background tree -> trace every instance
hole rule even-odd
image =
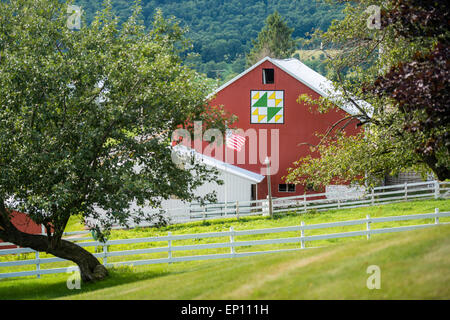
[[[240,0],[179,0],[175,1],[159,0],[142,0],[142,18],[146,26],[151,26],[155,12],[159,7],[164,13],[166,17],[175,16],[181,25],[189,28],[187,35],[192,40],[193,46],[189,51],[200,54],[199,59],[190,59],[189,64],[199,71],[211,77],[215,77],[219,75],[215,70],[224,70],[223,64],[226,64],[227,72],[219,74],[222,80],[228,76],[234,68],[235,75],[244,71],[246,65],[245,56],[252,47],[252,40],[256,38],[263,26],[268,15],[276,10],[282,15],[290,27],[294,29],[292,35],[294,39],[305,36],[315,28],[326,30],[333,19],[342,18],[342,6],[333,6],[323,2],[307,0],[248,0],[244,1]],[[74,3],[82,6],[88,21],[92,20],[94,15],[101,7],[102,0],[76,0]],[[132,11],[132,1],[126,0],[112,0],[114,12],[124,21]]]
[[[179,53],[184,44],[181,27],[163,19],[161,12],[156,13],[150,32],[139,22],[140,8],[135,6],[133,15],[119,27],[119,20],[112,12],[110,3],[106,2],[104,9],[97,14],[90,25],[83,23],[79,31],[67,29],[67,5],[55,0],[28,1],[24,0],[0,1],[0,239],[73,261],[80,267],[82,281],[98,280],[106,276],[107,271],[92,254],[75,244],[61,239],[69,219],[74,216],[98,219],[95,231],[102,241],[113,223],[126,226],[131,215],[136,223],[142,220],[153,221],[161,217],[131,211],[130,204],[157,207],[161,200],[174,195],[183,200],[193,200],[195,196],[192,191],[204,182],[215,180],[214,173],[195,163],[191,171],[180,170],[171,160],[170,138],[173,130],[182,127],[192,130],[193,120],[203,121],[205,126],[224,127],[223,114],[220,109],[206,107],[205,96],[211,89],[199,75],[181,64]],[[10,221],[12,208],[26,212],[35,223],[45,225],[47,235],[31,235],[18,231]],[[215,195],[209,194],[206,199],[213,200]]]
[[[290,28],[277,11],[267,17],[265,25],[259,34],[256,41],[253,41],[253,48],[247,56],[247,66],[251,66],[263,58],[267,56],[274,58],[289,58],[295,51],[296,47],[296,43],[292,38],[293,29]]]
[[[382,1],[362,0],[349,2],[345,10],[346,17],[340,21],[335,21],[326,33],[317,32],[315,36],[320,38],[325,47],[332,47],[338,54],[332,57],[328,55],[329,64],[333,72],[333,82],[339,93],[325,99],[314,100],[307,96],[301,96],[298,102],[317,107],[324,113],[339,104],[345,104],[354,110],[353,115],[336,123],[323,137],[320,145],[312,148],[316,156],[302,159],[289,172],[287,180],[291,182],[325,185],[337,180],[374,183],[388,174],[394,175],[404,170],[412,169],[425,175],[431,171],[440,180],[448,179],[450,163],[449,140],[449,106],[448,91],[449,81],[448,42],[449,38],[448,7],[444,1],[398,0]],[[365,132],[355,137],[347,137],[343,134],[333,135],[342,131],[353,119],[358,119]],[[375,4],[380,10],[379,18],[371,8]],[[319,167],[332,169],[327,172]]]

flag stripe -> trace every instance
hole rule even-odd
[[[234,150],[241,151],[242,147],[245,143],[245,137],[231,133],[231,130],[227,132],[227,137],[226,141],[227,147],[228,147]]]

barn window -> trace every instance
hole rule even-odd
[[[252,184],[251,187],[251,199],[252,201],[257,200],[256,197],[256,192],[257,194],[256,188],[256,184]]]
[[[263,69],[263,84],[273,84],[274,82],[274,69]]]
[[[279,192],[294,192],[296,191],[296,187],[295,184],[279,184],[278,187]]]

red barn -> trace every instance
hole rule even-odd
[[[32,221],[26,214],[19,212],[13,211],[11,221],[16,228],[21,231],[26,233],[33,234],[41,234],[42,232],[42,225],[39,225]],[[4,246],[0,245],[0,249],[6,249],[15,248],[18,246]],[[3,242],[0,238],[0,244]]]
[[[306,145],[298,145],[302,143],[318,144],[319,139],[315,136],[315,132],[325,133],[327,129],[336,122],[352,112],[351,108],[341,106],[337,110],[322,114],[310,111],[310,107],[296,101],[301,94],[307,94],[315,98],[322,96],[329,96],[333,91],[331,82],[296,59],[274,59],[267,57],[262,60],[216,90],[211,101],[210,105],[223,105],[225,110],[237,116],[239,121],[232,127],[243,129],[246,140],[245,147],[239,152],[226,148],[228,153],[225,157],[225,161],[252,172],[265,174],[266,166],[264,162],[266,155],[271,159],[271,188],[273,197],[283,197],[304,194],[306,187],[299,185],[287,185],[283,178],[287,174],[287,170],[302,156],[309,154],[310,150]],[[268,192],[267,187],[268,182],[264,181],[253,187],[252,197],[259,199],[266,198]],[[345,131],[349,134],[355,134],[359,130],[356,119],[354,124],[348,125]]]

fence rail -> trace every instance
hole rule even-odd
[[[375,187],[371,189],[366,189],[358,193],[353,191],[348,193],[342,194],[337,199],[329,198],[330,193],[308,194],[277,198],[273,198],[273,213],[282,213],[290,211],[303,212],[310,210],[314,210],[321,211],[335,209],[345,209],[370,206],[411,200],[428,199],[450,198],[450,182],[426,181],[424,182],[410,183],[388,186]],[[164,210],[165,216],[172,220],[173,223],[179,223],[221,218],[228,217],[241,217],[255,215],[268,215],[268,200],[254,200],[252,201],[238,201],[234,202],[209,204],[203,206],[197,205],[190,205],[187,214],[185,208],[173,208]]]
[[[407,231],[430,227],[445,223],[439,222],[439,218],[450,217],[450,212],[440,212],[437,208],[434,213],[372,218],[368,216],[364,219],[316,224],[306,225],[303,221],[300,225],[284,227],[250,230],[234,230],[231,226],[230,231],[192,234],[170,235],[165,236],[130,239],[110,240],[104,243],[97,241],[92,241],[77,243],[82,247],[102,246],[103,250],[93,256],[102,259],[105,266],[131,265],[135,266],[201,260],[220,259],[249,256],[259,254],[300,250],[306,249],[306,242],[350,237],[365,236],[369,239],[371,235]],[[60,258],[39,258],[39,252],[26,248],[0,250],[1,255],[8,254],[35,253],[35,258],[26,260],[0,262],[0,267],[14,267],[28,265],[35,265],[35,270],[4,273],[0,273],[0,278],[5,278],[27,276],[38,276],[46,274],[63,273],[70,271],[75,267],[44,269],[40,268],[42,264],[66,261]],[[336,233],[313,235],[306,236],[304,231],[356,225],[365,225],[365,229],[361,230]],[[131,255],[149,254],[150,253],[167,253],[167,258],[137,260],[131,261],[121,261],[113,263],[108,263],[108,257],[123,257]],[[413,225],[374,229],[371,225],[376,223],[415,220],[423,219],[434,219],[434,223],[428,223]],[[167,241],[167,246],[117,251],[110,251],[108,246],[129,244],[150,243]],[[242,247],[279,244],[290,244],[299,244],[296,248],[272,250],[264,250],[248,252],[236,252],[236,249]],[[237,241],[236,237],[253,235],[286,233],[287,232],[298,232],[299,236],[270,239]],[[174,257],[173,252],[210,249],[217,249],[219,248],[229,248],[231,252],[227,253]],[[228,237],[228,242],[185,245],[174,245],[175,241],[214,238],[223,238]]]

